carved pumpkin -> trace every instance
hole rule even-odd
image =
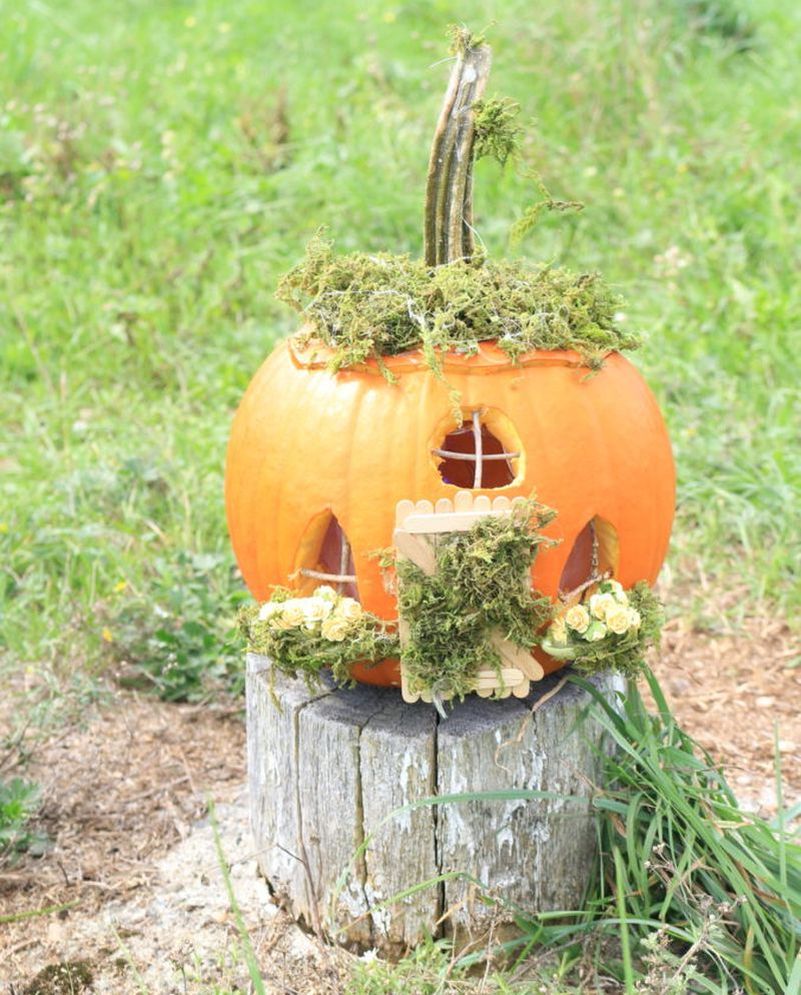
[[[533,587],[552,597],[578,588],[600,570],[610,572],[626,587],[656,578],[666,552],[673,516],[675,479],[670,444],[658,406],[638,371],[616,351],[608,355],[601,370],[591,376],[577,352],[533,351],[513,362],[493,341],[482,342],[475,356],[450,352],[440,356],[446,384],[459,393],[463,424],[456,423],[448,388],[433,375],[420,350],[384,357],[383,363],[398,379],[390,384],[374,361],[333,373],[326,366],[331,353],[317,344],[305,353],[292,341],[280,345],[253,378],[235,417],[228,451],[226,499],[230,535],[244,579],[257,600],[267,600],[273,586],[290,584],[308,594],[321,582],[335,583],[382,619],[397,618],[396,598],[386,589],[377,553],[392,544],[396,504],[402,500],[452,498],[460,488],[487,495],[531,496],[558,512],[546,534],[563,542],[540,553],[532,572]],[[472,257],[472,115],[489,71],[489,49],[465,43],[458,55],[435,138],[429,169],[425,235],[427,265],[433,267]],[[397,660],[371,667],[354,665],[354,677],[372,684],[401,684]],[[563,664],[538,653],[546,672]]]
[[[394,597],[386,591],[376,551],[391,545],[396,502],[405,499],[452,497],[462,484],[445,482],[441,470],[445,460],[434,452],[456,428],[447,391],[431,374],[418,352],[384,360],[399,377],[397,384],[388,383],[372,363],[359,370],[329,372],[319,348],[313,358],[297,353],[291,343],[282,343],[263,365],[248,388],[234,421],[228,453],[226,500],[231,540],[245,580],[256,599],[268,599],[272,585],[283,584],[297,571],[338,574],[337,522],[351,549],[340,575],[355,576],[356,591],[365,608],[386,619],[397,617]],[[601,371],[589,378],[577,355],[567,352],[534,352],[514,366],[496,346],[486,342],[476,357],[449,355],[443,361],[447,379],[460,393],[467,425],[477,411],[484,433],[516,456],[501,461],[514,478],[501,488],[477,487],[475,493],[530,495],[559,511],[547,534],[563,542],[540,553],[533,572],[532,585],[550,596],[576,586],[588,577],[592,544],[589,524],[594,521],[602,563],[626,588],[641,580],[654,582],[665,556],[673,518],[675,477],[669,440],[657,404],[637,369],[618,353],[608,356]],[[400,683],[396,662],[368,669],[356,667],[355,676],[372,683]],[[309,591],[322,581],[318,577],[299,574],[293,585]],[[543,656],[546,672],[562,665]]]

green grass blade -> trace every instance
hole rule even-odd
[[[635,977],[631,951],[631,944],[627,914],[626,900],[628,887],[625,881],[623,859],[619,849],[615,848],[613,852],[617,901],[617,906],[620,928],[620,937],[626,995],[635,995]]]
[[[246,964],[253,988],[257,995],[266,995],[266,990],[256,955],[238,902],[234,890],[228,864],[223,851],[215,809],[213,802],[209,801],[209,818],[212,829],[217,859],[224,881],[230,908],[234,916],[241,943],[243,948]]]

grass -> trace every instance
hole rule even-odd
[[[472,976],[454,963],[452,950],[447,943],[430,941],[423,944],[410,955],[397,965],[368,957],[360,960],[355,966],[353,976],[346,989],[346,995],[533,995],[542,991],[552,995],[566,995],[567,989],[551,987],[552,979],[543,972],[536,983],[533,977],[522,983],[513,983],[499,971],[482,972],[478,977]]]
[[[233,913],[242,948],[242,957],[246,965],[253,992],[257,995],[265,995],[266,990],[257,959],[241,910],[237,901],[230,873],[230,869],[223,850],[214,805],[210,799],[209,804],[209,816],[214,838],[215,850],[219,866],[222,873],[231,911]]]
[[[17,777],[6,779],[0,777],[0,870],[6,865],[12,863],[21,852],[28,851],[42,852],[47,839],[32,827],[32,821],[40,806],[40,793],[37,785]]]
[[[655,678],[649,673],[646,679],[658,711],[650,715],[638,689],[631,684],[620,712],[584,684],[602,711],[602,722],[617,751],[605,761],[604,790],[597,803],[604,862],[597,895],[575,928],[580,933],[591,929],[596,939],[605,932],[619,940],[621,955],[620,971],[626,991],[633,990],[636,969],[642,976],[683,973],[690,991],[718,992],[743,988],[752,993],[788,992],[793,968],[801,954],[801,843],[781,805],[781,776],[777,769],[779,815],[774,822],[742,812],[721,770],[675,721]],[[553,937],[563,941],[570,931],[554,923]],[[654,991],[660,990],[651,976]]]

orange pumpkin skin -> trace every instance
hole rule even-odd
[[[312,566],[324,512],[333,512],[351,543],[360,599],[366,609],[387,620],[396,618],[396,600],[386,589],[376,551],[391,546],[397,501],[452,497],[458,488],[443,481],[432,452],[454,425],[447,386],[433,377],[418,351],[387,358],[384,364],[399,376],[396,384],[387,383],[373,362],[333,374],[326,369],[327,349],[303,354],[290,342],[280,344],[255,375],[234,418],[227,456],[226,505],[230,536],[243,577],[255,598],[264,600],[302,566]],[[674,510],[675,474],[669,438],[657,403],[637,369],[618,353],[608,355],[601,370],[591,375],[575,353],[535,351],[513,364],[494,343],[484,343],[476,356],[444,355],[442,359],[447,384],[459,391],[462,411],[488,410],[522,453],[513,483],[500,489],[479,489],[475,493],[535,496],[559,513],[545,533],[561,543],[541,551],[532,570],[533,587],[554,598],[572,544],[595,515],[615,526],[619,545],[615,576],[625,586],[655,581],[667,550]],[[398,661],[386,661],[374,667],[354,666],[356,679],[383,685],[399,684]],[[563,664],[538,653],[548,672]],[[308,592],[321,582],[306,579],[302,585]]]

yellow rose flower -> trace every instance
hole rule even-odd
[[[292,599],[277,605],[278,610],[270,616],[270,627],[277,630],[286,630],[298,627],[304,623],[305,619],[305,613],[302,605],[299,599]]]
[[[266,602],[261,606],[257,617],[259,621],[265,621],[281,609],[281,603],[275,602]]]
[[[614,596],[610,593],[604,593],[602,594],[594,594],[590,597],[589,602],[590,613],[597,619],[602,620],[605,618],[607,611],[616,606],[616,602]]]
[[[628,608],[628,620],[629,628],[635,629],[635,630],[639,628],[641,624],[641,615],[635,608]]]
[[[629,630],[630,620],[629,612],[623,605],[617,605],[612,609],[607,611],[605,621],[610,631],[616,634],[622,634]]]
[[[307,628],[312,628],[329,616],[333,609],[333,603],[320,597],[312,597],[310,598],[302,599],[302,610],[304,615],[305,623]]]
[[[336,615],[330,615],[322,621],[321,630],[322,636],[327,640],[339,642],[345,639],[351,626],[347,619]]]
[[[581,604],[577,604],[570,608],[565,614],[564,619],[567,626],[580,634],[585,632],[590,623],[590,616],[585,606]]]
[[[314,592],[314,597],[328,601],[335,602],[337,598],[337,592],[331,586],[325,585],[317,587]]]
[[[551,625],[548,631],[548,635],[552,642],[557,645],[566,645],[568,641],[568,632],[566,623],[564,617],[558,617]]]
[[[607,634],[607,626],[603,623],[599,621],[594,621],[585,632],[584,637],[588,642],[598,641],[602,640]]]
[[[363,609],[360,603],[356,600],[352,598],[342,598],[336,608],[336,613],[341,617],[349,621],[358,621],[363,616]]]

